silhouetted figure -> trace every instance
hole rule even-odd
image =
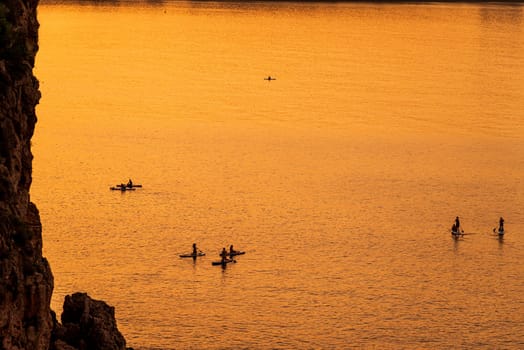
[[[504,232],[504,221],[503,217],[500,217],[499,222],[499,226],[498,231],[500,232]]]
[[[221,254],[220,252],[221,261],[224,265],[226,263],[227,259],[227,255],[228,255],[225,246],[222,250]]]
[[[133,186],[133,183],[131,179],[130,178],[127,184],[127,187],[130,188],[134,187]]]
[[[230,245],[229,252],[229,253],[231,257],[235,255],[236,251],[234,250],[233,245]]]
[[[269,75],[267,78],[264,79],[270,81],[272,80],[276,80],[276,78],[274,78]]]
[[[455,224],[453,224],[451,229],[451,233],[454,235],[459,233],[458,232]]]
[[[455,220],[455,226],[458,233],[460,229],[460,221],[458,215]]]
[[[197,248],[196,243],[193,243],[192,248],[192,255],[196,257],[198,253],[198,249]]]

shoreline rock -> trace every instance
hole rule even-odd
[[[50,309],[50,303],[53,287],[53,276],[48,262],[42,255],[42,229],[38,210],[30,200],[29,191],[32,180],[32,165],[31,140],[36,122],[35,106],[39,103],[40,95],[38,80],[33,75],[35,56],[38,49],[38,24],[36,14],[37,0],[5,0],[0,3],[0,280],[0,348],[8,350],[15,349],[48,349],[53,324]]]
[[[31,140],[37,120],[35,109],[40,99],[39,82],[33,74],[35,59],[38,48],[38,29],[37,12],[38,0],[2,0],[0,4],[0,350],[70,350],[125,349],[125,340],[116,327],[113,308],[103,302],[90,299],[87,294],[77,293],[65,299],[63,325],[57,322],[55,313],[50,309],[54,281],[50,266],[42,254],[42,227],[37,207],[30,200],[29,192],[32,180],[32,165]]]
[[[114,307],[110,306],[103,301],[95,300],[88,296],[87,293],[75,293],[65,297],[63,312],[61,316],[61,324],[55,319],[55,326],[50,350],[69,350],[73,349],[84,350],[96,349],[115,350],[126,350],[126,341],[118,329],[116,323]]]

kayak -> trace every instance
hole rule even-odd
[[[232,259],[227,259],[224,261],[213,261],[212,264],[213,266],[217,266],[220,265],[224,266],[231,262],[236,263],[236,260]]]
[[[110,187],[110,190],[122,191],[123,192],[128,191],[132,191],[136,190],[134,188],[120,187]]]
[[[178,256],[181,258],[194,258],[198,257],[205,256],[205,253],[204,252],[200,252],[195,255],[193,254],[182,254]]]
[[[122,185],[123,184],[119,184],[115,186],[118,187],[124,187],[130,189],[128,188],[142,188],[142,185],[140,184],[133,184],[132,187],[130,187],[130,186],[126,184]]]
[[[244,255],[245,253],[245,251],[234,251],[231,255],[231,253],[226,254],[229,256],[231,256]]]

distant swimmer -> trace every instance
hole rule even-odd
[[[276,78],[269,76],[265,78],[264,79],[264,80],[271,81],[272,80],[276,80]]]

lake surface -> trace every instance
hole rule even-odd
[[[35,69],[43,96],[37,110],[39,119],[33,140],[34,170],[31,197],[41,210],[45,253],[56,277],[52,308],[60,314],[64,296],[80,290],[114,305],[119,328],[135,349],[228,349],[457,348],[524,349],[524,9],[523,5],[465,4],[390,4],[259,2],[113,2],[42,3],[39,8],[40,46]],[[229,244],[248,252],[224,269],[210,265]],[[123,194],[108,188],[130,179],[144,188]],[[450,237],[449,230],[457,214],[467,235],[457,241]],[[177,255],[190,252],[193,241],[208,254],[194,262]],[[502,240],[491,233],[501,215],[505,218],[506,234]]]

